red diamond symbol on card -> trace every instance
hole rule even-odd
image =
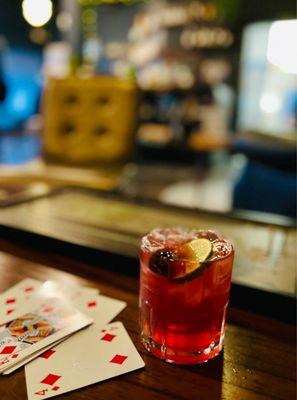
[[[53,374],[49,373],[51,374],[49,374],[39,383],[43,383],[46,384],[51,385],[55,384],[56,381],[61,378],[61,376]]]
[[[41,355],[39,356],[42,358],[47,359],[51,357],[56,351],[51,349],[49,349],[49,350],[45,352]]]
[[[106,332],[106,330],[104,329],[102,329],[101,332]]]
[[[14,358],[17,358],[19,354],[14,354],[10,357]]]
[[[101,340],[110,342],[117,336],[112,334],[107,333],[99,340]]]
[[[14,310],[15,309],[8,309],[6,312],[7,315],[11,314]]]
[[[60,389],[60,387],[59,386],[55,386],[51,389],[54,391],[56,391]]]
[[[129,357],[121,355],[118,354],[114,356],[110,361],[111,363],[115,363],[121,365],[125,362],[124,361]]]
[[[26,292],[30,292],[33,291],[33,287],[28,287],[24,288],[25,293]]]
[[[5,346],[0,353],[1,354],[9,354],[13,353],[13,352],[16,348],[16,346]]]
[[[46,307],[44,307],[43,310],[43,312],[50,313],[54,310],[54,308],[50,306]]]
[[[10,304],[15,303],[16,299],[14,298],[10,298],[6,300],[6,304]]]
[[[89,302],[88,305],[89,308],[94,307],[98,304],[97,303],[96,301],[91,301],[93,302]]]

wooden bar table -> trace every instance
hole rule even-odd
[[[296,398],[295,387],[296,368],[295,363],[295,327],[281,322],[234,308],[229,309],[224,352],[220,356],[206,364],[191,366],[177,366],[162,362],[145,351],[139,340],[138,317],[138,278],[131,276],[121,275],[117,272],[98,266],[68,258],[52,252],[41,251],[5,240],[0,240],[0,293],[21,280],[28,277],[43,280],[54,279],[65,284],[69,283],[98,288],[102,294],[126,301],[128,306],[116,319],[124,323],[146,364],[144,369],[62,395],[56,398],[79,400],[167,400],[171,399],[192,400],[256,400],[273,399],[292,400]],[[0,400],[26,400],[26,389],[24,368],[10,375],[0,377]]]

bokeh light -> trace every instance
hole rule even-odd
[[[283,72],[288,73],[297,74],[297,56],[296,49],[297,27],[297,19],[295,20],[291,20],[277,21],[272,24],[269,33],[268,43],[267,50],[267,58],[270,63],[280,68]]]
[[[278,95],[274,93],[264,93],[260,99],[260,107],[261,109],[264,113],[271,114],[276,112],[280,110],[281,104]]]
[[[49,21],[52,16],[53,10],[53,5],[51,0],[23,0],[22,5],[22,10],[24,19],[33,27],[40,27],[44,25]]]

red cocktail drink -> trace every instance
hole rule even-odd
[[[148,350],[158,357],[169,362],[187,364],[204,362],[216,356],[222,350],[224,338],[226,309],[228,304],[234,255],[234,250],[232,244],[213,231],[188,231],[181,228],[172,229],[157,229],[142,238],[140,259],[141,265],[140,294],[140,318],[142,342]]]

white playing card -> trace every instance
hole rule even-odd
[[[40,308],[33,312],[24,315],[8,323],[0,328],[0,372],[4,371],[37,351],[41,350],[45,347],[85,327],[93,322],[91,318],[84,315],[70,305],[57,298],[49,298]]]
[[[41,282],[33,279],[25,279],[16,285],[0,295],[0,325],[1,325],[26,313],[37,307],[43,302],[45,297],[58,297],[68,301],[73,301],[78,298],[83,294],[90,295],[96,295],[99,291],[93,288],[85,288],[69,284],[61,283],[54,281]]]
[[[8,320],[13,319],[18,315],[23,314],[27,309],[27,302],[31,299],[33,294],[38,291],[42,284],[40,281],[33,279],[28,278],[23,280],[10,288],[6,291],[0,294],[0,325]]]
[[[73,302],[73,303],[78,310],[87,315],[93,319],[96,324],[102,325],[106,324],[116,317],[127,305],[125,302],[106,296],[102,295],[88,295],[83,294]]]
[[[92,325],[88,330],[88,335],[80,335],[80,341],[75,351],[73,351],[70,341],[67,340],[57,347],[47,359],[39,357],[25,367],[28,400],[53,397],[83,387],[144,367],[144,363],[124,327],[119,321],[100,328],[97,324]],[[66,351],[67,357],[64,356]]]
[[[3,375],[7,375],[15,371],[36,358],[39,356],[43,356],[44,358],[48,357],[51,353],[49,350],[54,346],[56,346],[64,340],[65,340],[70,336],[67,336],[63,338],[54,343],[51,344],[42,349],[42,350],[35,352],[16,364],[11,367],[12,368],[6,369],[3,373]]]
[[[94,288],[84,287],[67,283],[62,283],[53,280],[49,280],[42,284],[42,291],[48,296],[53,296],[58,297],[64,299],[68,302],[73,302],[81,296],[84,295],[89,295],[87,296],[95,295],[99,294],[99,290]]]
[[[96,295],[89,292],[87,293],[81,292],[80,295],[73,300],[72,303],[78,310],[85,314],[90,316],[99,326],[104,325],[109,322],[119,314],[126,306],[125,302],[101,295]],[[4,374],[8,374],[14,371],[35,358],[39,355],[43,353],[44,349],[42,350],[31,355],[31,356],[16,364],[11,368],[5,370]],[[77,340],[76,338],[77,333],[75,336],[66,339],[74,342],[72,345],[74,352]],[[57,343],[53,343],[50,347],[53,347],[57,345]],[[84,332],[80,332],[79,335]],[[61,355],[63,351],[63,347],[61,353]]]

